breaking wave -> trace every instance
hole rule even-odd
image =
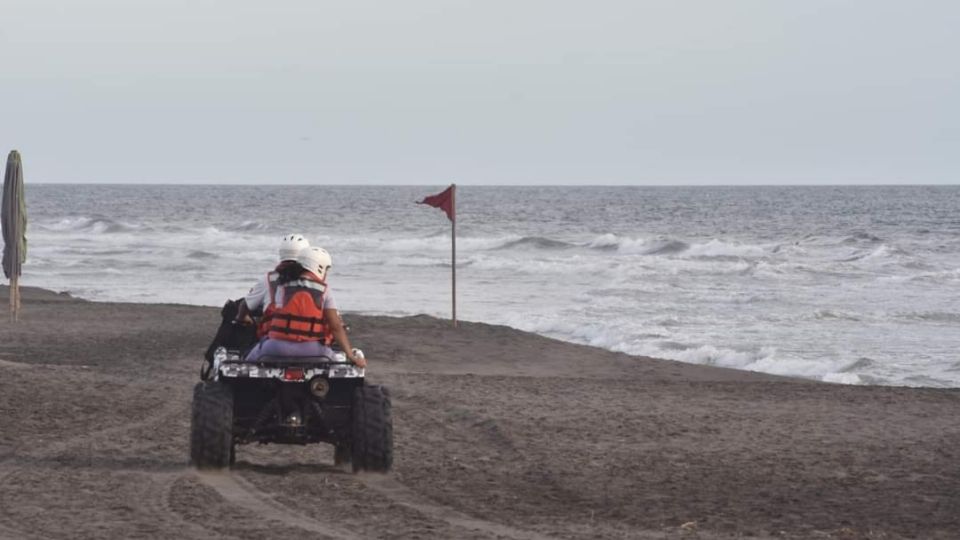
[[[869,233],[860,231],[861,232],[855,232],[841,241],[846,244],[869,243],[879,243],[884,241],[879,237]]]
[[[201,250],[194,250],[186,255],[188,258],[202,260],[210,259],[214,259],[219,257],[218,255],[213,253]]]
[[[954,312],[948,312],[935,311],[931,312],[911,312],[899,314],[901,318],[920,321],[940,323],[960,323],[960,313]]]
[[[882,244],[873,250],[857,252],[845,258],[841,258],[839,262],[850,262],[876,260],[881,260],[899,256],[908,255],[905,251],[899,248],[890,246],[886,244]]]
[[[228,227],[225,229],[229,231],[244,232],[249,232],[264,231],[268,229],[268,226],[259,222],[255,221],[245,221],[238,225]]]
[[[927,272],[905,275],[888,276],[879,278],[881,281],[896,282],[925,282],[938,284],[960,281],[960,268],[949,270]]]
[[[540,249],[566,249],[576,247],[575,244],[538,236],[528,236],[513,240],[508,241],[492,249],[507,249],[529,247]]]
[[[606,234],[595,238],[587,244],[587,247],[607,251],[615,250],[621,253],[639,255],[678,255],[697,258],[756,258],[766,255],[766,250],[763,246],[724,241],[719,239],[712,239],[703,243],[688,243],[678,239],[659,237],[650,239],[642,238],[637,239],[620,237],[613,234]]]
[[[860,321],[861,317],[856,314],[837,310],[819,309],[813,312],[813,318],[821,320],[837,320]]]
[[[55,223],[45,225],[41,224],[40,227],[48,231],[57,232],[80,232],[102,234],[128,232],[138,230],[143,228],[137,225],[123,223],[104,217],[91,217],[81,216],[79,217],[65,218]]]
[[[866,357],[862,357],[847,366],[843,367],[839,372],[845,373],[872,368],[877,363],[870,358]]]

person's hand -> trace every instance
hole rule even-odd
[[[351,354],[348,358],[351,362],[355,364],[359,368],[364,369],[368,363],[365,358],[354,355]]]
[[[238,318],[234,320],[234,323],[246,326],[253,325],[254,323],[253,319],[249,314],[245,314],[242,318]]]

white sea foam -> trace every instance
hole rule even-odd
[[[662,338],[672,332],[669,328],[677,324],[675,319],[662,320],[646,328],[646,333],[638,333],[636,328],[628,329],[621,326],[596,324],[579,325],[558,319],[540,318],[531,320],[511,319],[507,323],[518,328],[570,341],[635,355],[670,359],[688,363],[761,372],[778,375],[802,377],[849,384],[862,382],[858,375],[850,373],[838,373],[839,366],[834,362],[800,358],[792,356],[779,354],[775,347],[762,347],[755,350],[738,350],[706,344],[689,344]],[[658,339],[652,340],[648,337],[657,335]],[[648,339],[637,338],[644,334]]]
[[[727,242],[717,239],[712,239],[704,244],[692,244],[685,254],[694,257],[730,257],[753,258],[761,257],[765,255],[766,251],[764,247],[758,245],[744,244],[732,242]]]
[[[828,373],[822,377],[822,381],[826,382],[853,385],[860,384],[863,382],[859,375],[851,373]]]
[[[597,236],[587,243],[588,247],[600,249],[609,248],[615,248],[619,247],[619,239],[615,234],[607,233],[600,236]]]

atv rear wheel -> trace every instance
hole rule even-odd
[[[353,471],[388,472],[392,466],[393,454],[392,427],[392,408],[389,394],[384,386],[361,386],[356,389],[354,396],[351,436],[351,453]]]
[[[195,385],[192,405],[191,438],[191,463],[198,468],[227,468],[232,463],[234,454],[233,431],[233,392],[229,386],[216,382],[202,382]]]

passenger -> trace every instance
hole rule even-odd
[[[255,323],[250,315],[263,312],[257,330],[257,338],[262,338],[267,334],[277,284],[282,278],[295,279],[302,272],[302,268],[296,261],[297,257],[302,250],[309,247],[309,243],[303,235],[297,234],[290,234],[282,238],[278,252],[280,261],[277,267],[255,283],[248,293],[240,302],[235,321],[240,324],[247,325]]]
[[[326,279],[332,264],[331,256],[323,248],[312,247],[302,250],[296,261],[304,268],[300,275],[279,281],[275,296],[274,309],[269,325],[268,337],[260,341],[246,356],[246,361],[255,361],[263,356],[324,356],[332,358],[333,354],[330,344],[335,340],[351,362],[361,368],[366,367],[366,360],[354,353],[339,315],[338,309]]]

